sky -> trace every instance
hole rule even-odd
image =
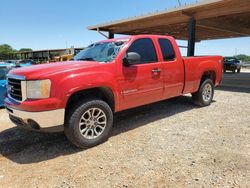
[[[89,1],[83,0],[0,0],[0,44],[6,43],[10,45],[15,49],[26,48],[32,48],[33,50],[46,49],[63,48],[72,46],[79,47],[87,46],[93,42],[105,39],[101,35],[94,31],[87,30],[88,26],[94,25],[131,17],[171,8],[179,6],[178,0],[106,0],[93,0]],[[239,54],[245,54],[250,55],[250,37],[244,38],[229,39],[219,40],[203,41],[196,44],[196,55],[218,55],[229,56]],[[195,3],[197,0],[180,0],[183,5],[186,4]],[[178,41],[178,45],[186,45],[186,41]],[[186,50],[182,49],[183,55],[186,55]]]

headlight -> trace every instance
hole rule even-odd
[[[48,98],[50,97],[51,81],[49,80],[39,80],[35,81],[27,81],[26,84],[27,98],[30,99],[41,99]]]

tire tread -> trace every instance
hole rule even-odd
[[[80,148],[84,149],[95,146],[103,142],[108,138],[111,127],[112,129],[113,121],[113,114],[111,109],[107,103],[101,100],[97,99],[88,99],[81,101],[80,105],[79,103],[74,105],[71,110],[70,109],[67,116],[66,114],[65,123],[64,132],[69,141],[76,146]],[[105,132],[103,133],[102,138],[95,143],[85,143],[80,140],[76,134],[73,126],[75,123],[76,119],[78,119],[81,114],[82,110],[87,108],[88,106],[92,106],[90,105],[95,105],[102,106],[106,109],[108,113],[107,116],[109,116],[111,122],[108,122],[108,124],[110,123],[111,125],[107,127],[106,128]]]
[[[198,91],[192,94],[192,99],[195,105],[197,105],[201,107],[207,106],[211,104],[213,98],[214,92],[214,86],[213,81],[209,78],[204,79],[202,80]],[[206,83],[210,83],[212,87],[212,93],[213,91],[211,101],[208,103],[205,102],[202,97],[202,90]]]

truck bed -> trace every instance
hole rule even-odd
[[[223,70],[223,66],[222,57],[220,56],[196,56],[194,57],[183,57],[183,61],[185,69],[185,85],[184,87],[183,94],[192,93],[197,91],[199,87],[201,75],[207,70],[208,71],[213,71],[216,79],[214,81],[216,87],[221,81],[221,75]]]

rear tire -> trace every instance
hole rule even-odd
[[[113,113],[109,105],[105,102],[101,100],[95,99],[90,99],[88,100],[82,101],[82,103],[75,105],[66,116],[64,132],[69,141],[78,147],[83,149],[95,146],[107,140],[109,136],[110,131],[113,125]]]
[[[210,79],[205,79],[201,84],[198,91],[197,92],[192,94],[192,98],[195,104],[202,107],[210,105],[213,99],[214,93],[214,85],[212,80]]]

